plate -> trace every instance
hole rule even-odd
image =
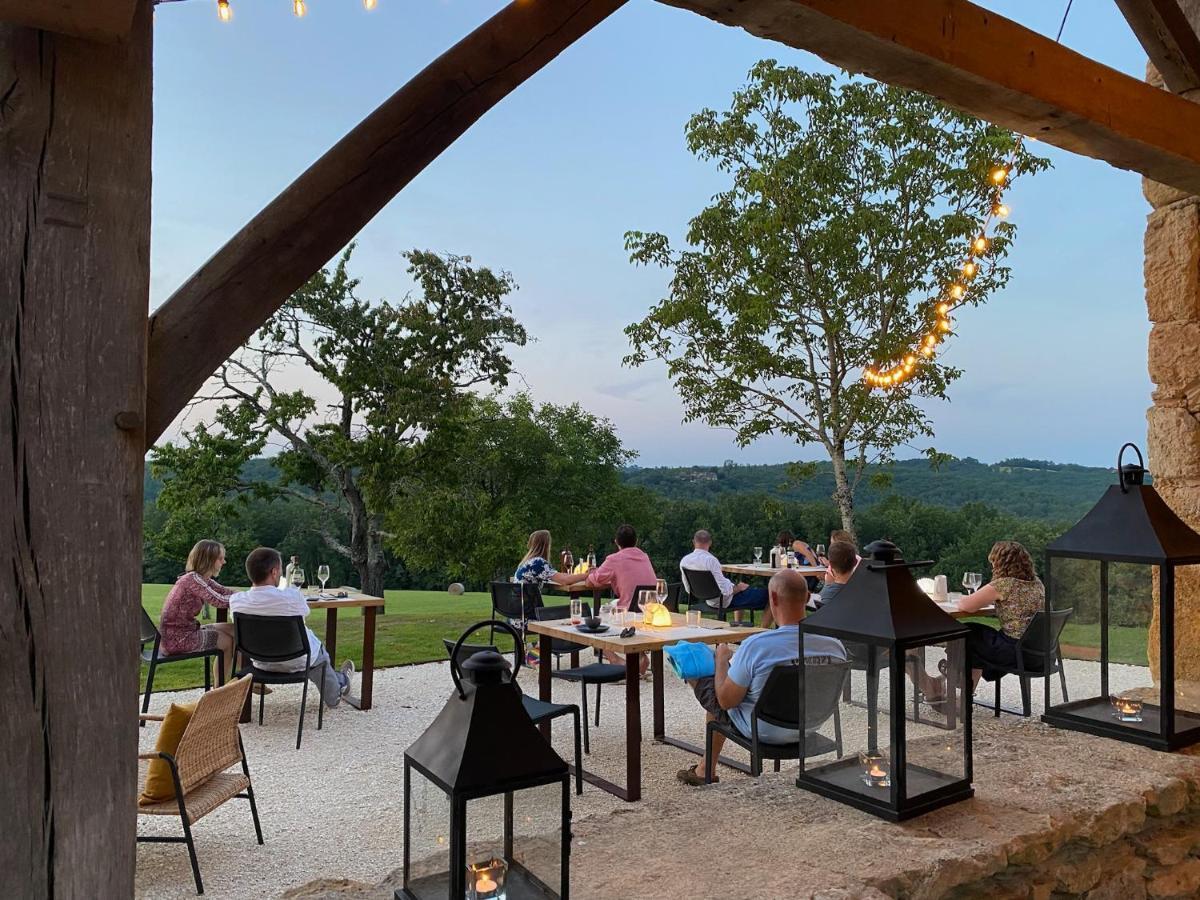
[[[588,628],[581,624],[582,625],[575,626],[577,631],[587,634],[599,634],[608,631],[610,626],[603,624],[594,629]]]

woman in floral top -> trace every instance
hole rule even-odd
[[[981,623],[966,623],[970,631],[967,642],[973,660],[983,665],[973,670],[973,684],[980,678],[994,680],[1016,665],[1016,645],[1034,616],[1045,605],[1045,589],[1034,570],[1033,562],[1028,552],[1019,542],[1001,541],[995,544],[989,553],[988,559],[993,571],[992,580],[974,593],[960,600],[958,606],[964,611],[975,612],[994,605],[1001,626],[999,630]]]
[[[204,649],[218,649],[222,651],[226,678],[232,672],[234,639],[232,623],[199,624],[197,617],[206,603],[219,608],[228,608],[228,598],[237,591],[221,585],[214,580],[225,563],[225,548],[218,541],[202,540],[195,545],[189,554],[185,572],[178,577],[165,600],[160,619],[161,644],[160,652],[164,655],[193,652]]]
[[[579,580],[566,573],[558,573],[549,562],[551,547],[551,533],[547,530],[537,530],[530,535],[526,553],[517,567],[514,577],[516,581],[542,586],[548,582],[563,585]]]

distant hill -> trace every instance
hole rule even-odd
[[[1010,459],[988,465],[970,457],[954,460],[934,470],[926,459],[905,460],[871,472],[864,478],[857,495],[858,507],[867,507],[894,493],[935,505],[953,508],[974,501],[1017,515],[1055,521],[1075,520],[1088,510],[1115,479],[1115,470],[1026,459]],[[764,493],[799,501],[828,501],[835,487],[830,463],[818,464],[814,475],[798,483],[790,480],[787,465],[736,465],[728,462],[722,466],[627,468],[622,475],[627,483],[644,487],[670,498],[708,500],[723,494]],[[891,484],[885,488],[871,484],[871,474],[891,474]]]

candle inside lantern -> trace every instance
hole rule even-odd
[[[1143,721],[1142,711],[1144,702],[1138,698],[1115,696],[1109,698],[1114,708],[1114,717],[1123,722],[1138,723]]]
[[[875,753],[861,753],[860,762],[863,768],[862,781],[870,787],[887,788],[891,785],[888,759],[883,754]]]
[[[466,895],[467,900],[505,900],[505,878],[508,865],[503,859],[493,858],[486,861],[468,865],[468,883]]]

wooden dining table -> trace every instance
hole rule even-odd
[[[697,626],[688,626],[684,614],[672,613],[672,626],[648,626],[637,622],[635,635],[628,638],[619,638],[620,626],[609,626],[608,631],[599,634],[582,632],[568,620],[528,621],[528,630],[539,635],[539,657],[544,661],[539,667],[539,699],[550,702],[552,698],[552,642],[554,638],[625,655],[626,664],[625,693],[626,723],[626,782],[623,787],[586,770],[583,779],[626,802],[641,800],[642,726],[640,696],[642,654],[649,654],[651,663],[653,708],[652,733],[655,740],[702,755],[701,747],[666,734],[664,695],[664,647],[682,641],[710,644],[737,643],[754,634],[764,632],[763,628],[735,626],[731,623],[707,619]],[[549,739],[549,722],[538,727]],[[697,706],[697,720],[702,716],[702,710]]]
[[[362,711],[371,710],[373,703],[373,681],[377,615],[386,611],[384,598],[365,594],[349,587],[328,588],[324,593],[312,588],[303,592],[310,609],[324,609],[326,613],[324,644],[332,663],[336,666],[337,621],[339,609],[361,609],[363,617],[362,665],[358,696],[348,695],[344,698],[349,704]],[[216,621],[228,621],[228,609],[218,608],[216,612]]]
[[[788,567],[773,567],[767,564],[755,563],[733,563],[721,565],[721,570],[727,574],[732,574],[747,577],[764,577],[769,578],[780,571],[786,571]],[[827,568],[823,566],[802,565],[792,569],[806,576],[822,576],[827,572]]]

